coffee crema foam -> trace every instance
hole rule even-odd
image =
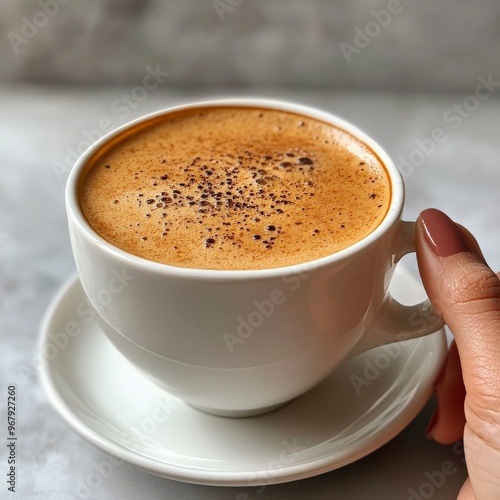
[[[381,162],[371,150],[356,138],[335,126],[293,113],[258,108],[218,107],[185,110],[152,120],[125,132],[93,157],[80,183],[80,204],[85,217],[94,230],[113,245],[142,258],[178,267],[219,270],[245,270],[275,268],[308,262],[343,250],[368,235],[381,223],[387,213],[391,197],[390,179]]]

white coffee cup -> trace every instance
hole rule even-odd
[[[397,262],[406,254],[414,251],[415,223],[401,221],[404,199],[403,179],[392,161],[382,148],[356,127],[329,113],[301,105],[257,98],[238,98],[196,103],[160,111],[134,121],[108,134],[92,146],[79,158],[68,179],[66,201],[71,241],[79,276],[85,291],[96,310],[103,330],[124,356],[140,370],[171,393],[200,409],[225,416],[248,416],[268,411],[306,392],[327,376],[343,360],[376,346],[429,334],[441,328],[444,324],[427,301],[411,306],[400,305],[389,293],[389,285]],[[78,197],[78,187],[82,172],[92,156],[125,130],[145,121],[183,109],[210,107],[214,106],[256,107],[290,111],[340,127],[364,142],[383,162],[390,176],[392,196],[387,216],[372,233],[346,249],[326,257],[298,265],[264,270],[227,271],[179,268],[147,260],[121,250],[96,233],[83,216]]]

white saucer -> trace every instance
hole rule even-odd
[[[372,452],[397,435],[421,410],[431,394],[432,386],[446,351],[445,335],[442,330],[424,338],[400,343],[390,351],[387,347],[378,348],[346,362],[316,388],[278,410],[259,417],[233,419],[209,415],[190,407],[144,378],[111,344],[94,321],[79,281],[74,277],[59,291],[42,324],[39,352],[47,361],[41,371],[41,378],[52,403],[74,430],[97,447],[115,457],[159,476],[198,484],[236,486],[271,484],[301,479],[339,468]],[[422,287],[406,272],[399,267],[393,280],[393,291],[399,299],[411,303],[422,299]]]

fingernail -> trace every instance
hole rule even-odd
[[[446,358],[443,362],[441,367],[440,368],[438,375],[435,380],[433,384],[433,392],[437,392],[437,391],[441,384],[444,379],[448,362],[448,357],[446,357]]]
[[[430,420],[426,430],[425,435],[427,439],[432,440],[434,439],[432,433],[437,423],[438,419],[438,410],[436,410],[432,416]]]
[[[440,211],[435,209],[427,209],[420,214],[420,218],[426,239],[428,243],[436,255],[442,257],[446,257],[463,252],[470,252],[470,249],[462,233],[458,227],[447,215]]]

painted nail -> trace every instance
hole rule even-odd
[[[436,410],[432,416],[430,420],[426,430],[425,435],[427,439],[432,440],[434,439],[432,433],[437,423],[439,410]]]
[[[447,364],[447,358],[443,363],[437,376],[433,384],[433,392],[437,392],[437,391],[444,379],[446,372]]]
[[[423,227],[426,240],[436,255],[440,257],[446,257],[463,252],[470,252],[470,249],[462,233],[458,227],[447,215],[440,211],[435,209],[427,209],[420,214],[420,220]]]

